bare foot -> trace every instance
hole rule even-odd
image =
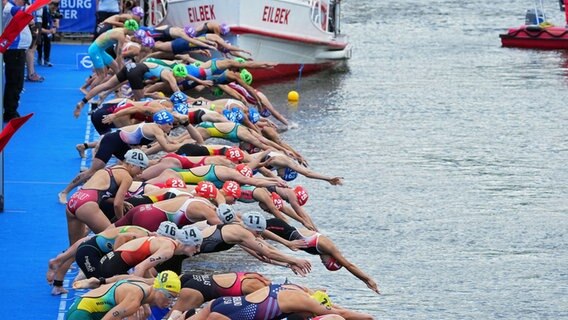
[[[54,296],[68,293],[68,289],[67,291],[65,288],[57,286],[53,286],[51,293]]]
[[[73,288],[76,289],[92,289],[96,288],[100,286],[100,282],[97,278],[91,277],[92,278],[75,281],[73,284]]]
[[[77,144],[76,146],[76,150],[77,150],[81,158],[85,158],[85,151],[86,149],[85,144]]]
[[[65,192],[61,192],[59,193],[58,194],[58,198],[60,203],[62,204],[66,204],[67,202],[67,193]]]
[[[73,283],[77,282],[78,281],[86,279],[86,277],[82,271],[83,270],[79,270],[79,271],[76,277],[74,278]]]
[[[55,263],[55,259],[50,259],[48,263],[48,272],[47,270],[46,278],[47,282],[51,284],[54,280],[55,274],[58,266]]]

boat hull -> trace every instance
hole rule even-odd
[[[512,28],[508,30],[507,34],[501,34],[500,36],[503,47],[510,47],[554,50],[555,49],[568,49],[568,29],[561,27],[542,27],[535,25],[524,25],[517,28]]]
[[[168,2],[168,13],[161,24],[178,25],[190,25],[196,28],[208,21],[214,20],[228,24],[232,31],[224,38],[232,44],[250,52],[255,61],[273,62],[279,64],[273,69],[266,70],[256,69],[250,70],[256,80],[268,80],[276,78],[290,77],[314,72],[331,67],[340,63],[351,57],[351,47],[348,42],[348,37],[337,32],[328,32],[328,25],[313,20],[312,9],[308,1],[292,0],[272,0],[258,1],[244,0],[240,1],[234,0],[175,0]],[[207,11],[210,14],[200,14]]]

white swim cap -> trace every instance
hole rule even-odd
[[[224,223],[229,223],[235,220],[236,216],[234,209],[229,205],[227,204],[220,204],[216,210],[216,212],[220,220]]]
[[[254,231],[261,232],[265,230],[266,228],[266,220],[264,216],[260,213],[258,212],[252,211],[245,213],[242,217],[242,219],[244,224],[249,230]]]
[[[143,169],[147,167],[149,162],[149,160],[146,154],[142,151],[138,149],[129,149],[125,154],[124,158],[124,162],[133,165],[138,166]]]
[[[176,224],[170,221],[164,221],[160,223],[160,224],[157,231],[157,234],[175,239],[176,237],[177,231],[179,230]]]
[[[176,234],[176,238],[185,245],[190,246],[196,246],[200,245],[203,241],[203,237],[201,231],[197,228],[193,226],[187,225],[179,229],[179,230]]]

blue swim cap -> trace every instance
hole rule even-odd
[[[233,108],[232,110],[223,110],[223,115],[229,120],[235,123],[242,123],[244,116],[241,110],[237,108]]]
[[[171,124],[174,122],[174,118],[172,114],[166,110],[165,109],[158,112],[154,113],[153,117],[153,121],[158,124]]]
[[[260,119],[260,115],[257,109],[251,107],[250,109],[249,107],[249,119],[253,124],[257,123]]]
[[[188,97],[187,95],[180,91],[176,91],[170,98],[170,100],[172,103],[176,103],[186,102]]]
[[[188,106],[187,102],[175,102],[173,106],[174,110],[175,111],[183,115],[187,115],[188,114],[189,104]]]
[[[153,101],[154,99],[150,97],[144,97],[139,100],[142,102],[144,102]]]
[[[281,178],[286,181],[292,181],[296,179],[298,175],[297,171],[294,170],[288,167],[286,167],[284,171],[283,177],[282,175]]]
[[[260,115],[263,117],[267,117],[271,116],[271,112],[266,108],[264,108],[261,112],[260,110]]]

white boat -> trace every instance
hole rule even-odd
[[[169,0],[165,3],[160,0],[151,0],[150,5],[150,23],[181,26],[190,25],[197,27],[208,21],[214,20],[220,23],[225,23],[230,26],[230,33],[224,37],[232,44],[251,52],[254,60],[279,63],[275,69],[265,70],[250,70],[256,80],[266,80],[288,76],[296,76],[300,73],[305,74],[333,66],[351,57],[351,47],[348,41],[348,37],[340,33],[340,0]]]

